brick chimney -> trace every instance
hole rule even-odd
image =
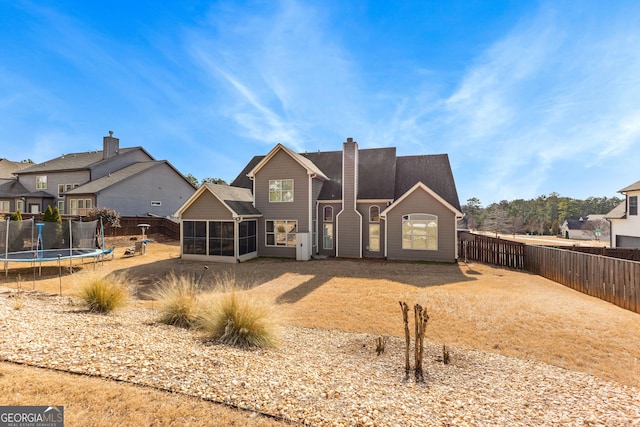
[[[109,136],[103,137],[103,159],[111,158],[118,154],[119,150],[119,139],[113,137],[113,131],[109,131]]]

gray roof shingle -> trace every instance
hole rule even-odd
[[[30,166],[19,171],[20,174],[36,173],[71,170],[88,169],[97,164],[103,161],[108,161],[111,159],[103,159],[103,151],[92,151],[90,152],[70,153],[41,163]],[[119,150],[119,154],[125,154],[131,151],[143,149],[140,147],[134,147],[130,148],[123,148]]]
[[[358,168],[358,199],[383,200],[396,200],[417,183],[421,182],[435,192],[457,210],[461,210],[460,204],[448,156],[444,154],[432,155],[403,156],[397,157],[395,146],[385,148],[363,149],[358,150],[359,163]],[[323,185],[319,196],[319,200],[342,200],[342,151],[323,151],[299,154],[309,160],[329,178]],[[247,188],[252,190],[252,181],[246,176],[265,156],[254,156],[243,170],[232,182],[232,186]]]

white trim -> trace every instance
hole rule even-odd
[[[279,142],[247,175],[250,179],[253,179],[258,171],[262,168],[274,157],[277,152],[281,150],[285,152],[301,166],[307,171],[308,175],[316,175],[321,178],[325,180],[330,179],[320,170],[316,166],[314,170],[308,166],[305,162],[301,161],[300,156]],[[309,159],[303,158],[307,161],[312,165],[315,166]]]
[[[418,182],[410,189],[406,192],[398,199],[386,209],[379,214],[382,219],[386,219],[387,213],[400,204],[404,200],[412,193],[419,188],[423,190],[429,194],[433,197],[444,206],[451,211],[456,214],[456,219],[462,218],[464,216],[463,213],[458,210],[436,193],[427,186],[421,182]]]

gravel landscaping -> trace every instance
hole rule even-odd
[[[108,315],[89,314],[72,298],[30,293],[22,294],[22,308],[16,310],[11,290],[0,288],[0,359],[8,361],[119,380],[187,394],[316,426],[363,425],[382,426],[468,425],[477,426],[640,426],[640,389],[602,380],[590,375],[549,365],[476,350],[451,349],[452,361],[448,366],[440,362],[441,346],[427,341],[425,356],[425,383],[416,383],[412,374],[407,377],[404,370],[404,339],[389,336],[385,353],[376,356],[374,335],[283,326],[280,331],[280,347],[272,350],[241,350],[204,342],[197,332],[159,324],[157,312],[133,306]]]

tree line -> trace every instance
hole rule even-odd
[[[510,201],[505,200],[483,207],[478,198],[470,198],[462,207],[462,212],[466,215],[459,226],[470,229],[508,234],[556,235],[560,234],[560,227],[565,220],[578,220],[594,214],[601,215],[609,212],[624,200],[617,197],[590,197],[583,200],[564,197],[555,192],[548,195],[542,195],[534,199],[527,200],[521,199]]]

